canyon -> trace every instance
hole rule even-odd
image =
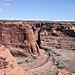
[[[32,21],[14,20],[0,20],[0,42],[1,46],[0,55],[0,69],[1,75],[75,75],[75,22],[62,22],[64,21],[59,22],[41,21]],[[10,68],[10,66],[8,62],[4,60],[6,59],[4,58],[10,59],[10,62],[14,58],[15,58],[14,61],[15,61],[14,65],[16,65],[20,67],[21,71],[18,72],[18,68],[11,70],[13,69],[10,69],[10,73],[8,72],[9,68],[7,66],[9,65]],[[2,53],[3,50],[6,50],[10,53],[5,52],[5,51]],[[17,74],[15,74],[15,69],[17,72]],[[10,57],[11,55],[11,58],[8,58]],[[11,62],[10,63],[11,64],[13,62]],[[14,74],[12,73],[13,71],[14,73]],[[7,57],[8,55],[9,57]]]

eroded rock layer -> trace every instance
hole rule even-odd
[[[15,59],[11,54],[9,50],[2,45],[0,45],[0,75],[17,75],[15,74],[20,75],[29,75],[24,71],[23,70],[18,64],[17,64]]]
[[[2,21],[0,23],[0,43],[6,45],[12,45],[18,47],[16,46],[23,48],[21,49],[27,50],[30,54],[34,53],[32,54],[39,54],[39,48],[36,42],[36,39],[33,31],[32,26],[24,22],[16,22],[4,21],[6,22]]]
[[[37,46],[36,41],[37,39],[37,43],[39,44],[39,46],[44,47],[42,46],[46,47],[50,46],[49,47],[61,48],[68,49],[75,49],[75,22],[54,22],[38,21],[0,21],[0,42],[4,44],[17,44],[24,43],[28,46],[26,47],[31,46],[32,48],[32,52],[36,54],[38,50],[36,49],[38,49],[38,44]],[[36,38],[34,37],[36,36]],[[35,33],[35,36],[34,35]],[[36,43],[33,43],[34,42]]]
[[[29,73],[25,74],[21,68],[19,70],[19,68],[17,64],[24,65],[22,67],[26,70],[28,70],[32,72],[32,75],[50,75],[72,75],[73,72],[75,74],[75,65],[74,67],[75,60],[74,55],[75,55],[73,51],[75,50],[75,22],[56,22],[38,21],[10,21],[4,20],[0,21],[0,43],[3,44],[0,48],[0,69],[1,75],[13,75],[12,72],[14,72],[14,75],[16,75],[16,74],[16,72],[14,70],[16,70],[18,74],[17,75],[26,75]],[[14,57],[17,59],[17,63],[10,53],[11,52],[5,52],[10,50]],[[46,56],[48,58],[45,63],[44,63],[45,57]],[[41,64],[40,60],[43,61],[44,64],[42,65]],[[30,70],[26,68],[24,67],[29,67],[30,69]],[[39,56],[37,59],[38,54]],[[14,67],[15,65],[16,67],[16,68]],[[43,59],[42,57],[43,55]],[[41,66],[39,66],[40,64]],[[26,55],[28,56],[25,56]],[[37,66],[39,67],[36,67]],[[13,68],[13,71],[12,69]]]
[[[46,47],[44,48],[52,47],[56,48],[69,49],[75,50],[75,22],[35,22],[33,26],[35,27],[35,32],[39,34],[37,34],[38,41],[37,39],[38,45],[39,43],[41,48]]]

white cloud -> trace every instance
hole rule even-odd
[[[0,12],[4,9],[0,8]]]
[[[4,0],[7,2],[11,2],[13,0]]]
[[[0,12],[3,12],[6,8],[7,10],[7,7],[11,6],[13,0],[3,0],[3,3],[1,7],[0,8]]]
[[[5,0],[5,4],[3,5],[7,6],[10,6],[13,0]]]
[[[5,3],[5,6],[10,6],[12,4],[10,3]]]

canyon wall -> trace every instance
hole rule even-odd
[[[44,56],[46,56],[47,54],[48,58],[47,60],[43,65],[33,69],[34,68],[32,68],[33,70],[35,69],[35,71],[39,70],[38,73],[43,70],[47,73],[49,71],[50,74],[50,70],[53,71],[50,69],[54,69],[50,67],[53,66],[58,65],[58,67],[62,67],[61,68],[65,65],[66,69],[67,68],[65,58],[67,58],[68,56],[66,56],[67,54],[64,54],[69,52],[70,51],[72,51],[68,54],[73,56],[73,50],[75,50],[75,22],[56,22],[40,21],[23,21],[17,20],[19,21],[11,20],[13,21],[5,20],[1,20],[0,23],[0,71],[1,75],[6,75],[6,74],[10,75],[8,74],[14,75],[12,74],[16,75],[16,71],[18,75],[30,75],[32,74],[28,74],[28,73],[27,69],[23,71],[18,65],[19,63],[20,65],[22,64],[25,69],[26,65],[24,67],[24,64],[34,63],[29,66],[32,67],[34,66],[33,65],[37,65],[39,64],[39,66],[41,62],[39,62],[39,60],[44,61],[42,58],[42,56],[45,60]],[[71,62],[74,62],[73,57],[72,57],[69,56],[68,61],[67,64],[72,64],[67,66],[71,67],[70,66],[72,67],[70,68],[75,68],[74,64]],[[64,75],[62,74],[68,75],[65,70],[61,70],[57,75]],[[13,55],[17,60],[18,64],[17,64],[15,59],[12,56]],[[25,56],[26,54],[27,52],[29,57]],[[41,58],[37,58],[38,54],[40,57]],[[62,56],[64,55],[64,58],[62,59]],[[33,60],[36,60],[36,64],[35,62],[34,64],[35,61]],[[71,57],[73,58],[72,59],[71,61]],[[64,59],[65,59],[64,61],[62,60]],[[45,70],[46,68],[47,72]],[[43,51],[46,50],[48,51]],[[42,74],[37,74],[40,75]],[[17,55],[16,53],[17,51]],[[63,51],[64,53],[63,55]],[[65,61],[65,63],[63,62]],[[51,63],[52,61],[52,65]],[[12,52],[12,55],[11,54]],[[22,59],[24,60],[21,60]],[[50,66],[49,65],[50,63]]]
[[[75,22],[35,22],[32,24],[35,29],[36,37],[39,39],[37,41],[41,48],[45,48],[52,47],[56,48],[69,49],[75,50]]]
[[[39,48],[36,42],[36,39],[31,25],[28,24],[23,22],[15,22],[5,21],[7,22],[1,21],[0,24],[0,43],[4,45],[11,45],[22,48],[23,49],[28,51],[29,53],[37,55],[35,54],[39,54]]]
[[[75,22],[55,22],[39,21],[0,21],[0,42],[3,44],[8,44],[21,45],[19,46],[23,48],[23,46],[27,47],[28,50],[29,48],[29,52],[36,54],[38,54],[36,53],[40,51],[38,50],[40,46],[40,48],[44,47],[48,48],[49,47],[59,48],[68,49],[73,49],[74,51],[75,47]],[[30,50],[31,48],[32,50],[32,51]],[[37,46],[39,45],[39,47]]]

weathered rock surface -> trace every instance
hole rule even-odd
[[[44,47],[42,46],[47,47],[47,46],[51,47],[60,48],[69,49],[73,49],[74,51],[75,47],[75,23],[73,22],[47,22],[43,21],[45,22],[41,21],[43,22],[39,21],[0,21],[0,42],[4,44],[15,44],[15,45],[19,44],[19,45],[23,43],[24,45],[24,43],[26,44],[25,47],[30,47],[29,46],[33,49],[32,50],[31,52],[30,48],[28,48],[29,50],[27,51],[34,53],[35,55],[38,51],[39,53],[38,47],[37,43],[39,44],[39,46]],[[36,44],[36,39],[37,41],[37,42]]]
[[[63,49],[61,48],[66,49],[70,49],[75,50],[75,22],[35,22],[33,26],[35,26],[36,30],[35,32],[39,34],[38,39],[39,37],[40,42],[39,43],[42,49],[43,46],[44,47],[48,48],[49,47],[59,48]]]
[[[75,75],[75,73],[71,73],[69,72],[64,69],[61,70],[60,69],[57,75]]]
[[[28,53],[32,54],[36,54],[34,55],[39,54],[39,48],[36,42],[36,39],[31,25],[28,24],[23,22],[11,22],[5,21],[7,22],[0,22],[0,43],[4,44],[5,45],[10,45],[17,46],[23,49],[28,51]],[[24,50],[23,52],[25,53]]]
[[[2,45],[0,45],[0,75],[28,75],[27,72],[23,71],[23,69],[17,64],[15,59],[11,54],[9,50]]]
[[[14,75],[12,74],[16,75],[16,73],[17,71],[17,75],[23,74],[28,75],[28,71],[27,72],[22,70],[17,64],[15,60],[8,51],[8,48],[17,60],[18,64],[22,65],[22,67],[26,70],[32,71],[31,72],[33,73],[30,75],[75,75],[75,59],[74,57],[75,55],[73,51],[75,51],[75,22],[56,22],[38,21],[0,21],[0,43],[7,47],[6,50],[4,47],[0,47],[2,51],[0,51],[0,69],[1,75],[6,75],[4,74],[11,75],[9,74]],[[45,50],[44,52],[41,51],[42,49]],[[25,55],[29,56],[27,57],[27,59]],[[38,55],[42,55],[40,56],[38,58]],[[46,62],[43,61],[47,60],[46,61]],[[1,53],[4,52],[6,53]],[[14,72],[13,74],[11,73]],[[41,49],[39,49],[40,47]],[[48,59],[47,57],[48,55]],[[26,65],[26,69],[25,67]],[[60,49],[62,50],[59,50]],[[9,55],[6,55],[7,54]],[[15,71],[16,69],[16,72]]]

